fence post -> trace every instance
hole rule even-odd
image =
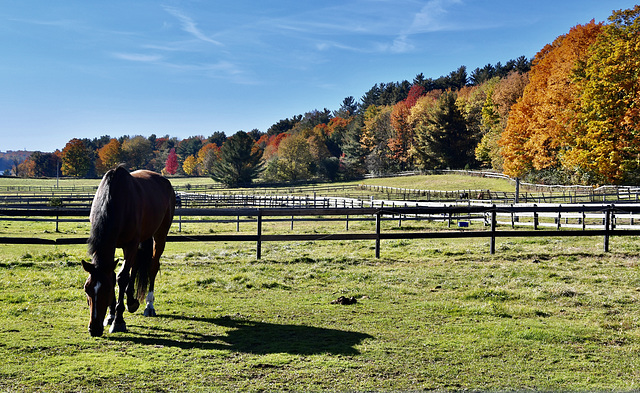
[[[380,259],[380,239],[381,219],[381,210],[378,210],[376,214],[376,232],[375,251],[375,255],[376,259]]]
[[[490,253],[491,255],[495,254],[495,234],[497,221],[496,218],[496,205],[494,204],[492,205],[491,218],[491,230],[490,249]]]
[[[533,217],[534,223],[534,230],[537,230],[539,222],[538,215],[537,211],[535,209],[537,206],[537,204],[535,204],[533,205],[534,209]]]
[[[257,244],[256,255],[256,259],[261,259],[261,246],[262,240],[261,241],[262,232],[262,211],[259,209],[257,217]]]
[[[513,230],[515,227],[515,213],[513,210],[511,213],[511,226]],[[513,207],[513,204],[511,204],[511,207]]]
[[[608,205],[605,211],[604,226],[605,231],[604,240],[604,252],[609,252],[609,236],[611,224],[611,205]]]

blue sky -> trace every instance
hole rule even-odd
[[[507,1],[479,0],[348,0],[333,1],[283,0],[274,1],[242,0],[227,1],[193,0],[91,1],[3,0],[0,6],[0,151],[27,149],[45,151],[61,150],[72,137],[91,138],[107,135],[169,135],[183,138],[223,131],[230,135],[237,131],[257,128],[263,131],[281,119],[316,109],[337,109],[346,96],[360,97],[376,83],[412,80],[419,72],[434,79],[466,64],[468,70],[524,56],[533,57],[538,50],[577,24],[606,20],[613,10],[634,7],[634,1],[602,0]]]

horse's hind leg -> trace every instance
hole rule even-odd
[[[136,293],[136,286],[141,284],[135,281],[141,281],[144,288],[149,273],[146,270],[151,262],[153,251],[153,239],[150,238],[142,242],[137,250],[135,260],[131,269],[131,276],[126,290],[127,302],[127,310],[133,314],[140,307],[140,301],[144,295],[142,297],[138,297]]]
[[[165,245],[166,237],[159,237],[154,240],[153,258],[149,270],[149,290],[146,299],[146,307],[144,312],[144,316],[156,316],[156,312],[154,306],[154,300],[155,302],[154,293],[155,280],[159,269],[159,261],[160,257],[164,250]]]

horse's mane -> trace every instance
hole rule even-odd
[[[118,218],[118,210],[122,208],[119,204],[117,197],[123,194],[114,194],[114,189],[121,193],[127,190],[126,182],[129,180],[130,174],[124,167],[120,166],[111,170],[105,174],[95,195],[91,209],[91,229],[88,241],[88,251],[91,256],[101,250],[115,246],[114,245],[117,227],[119,225]]]

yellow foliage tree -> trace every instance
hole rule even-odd
[[[183,170],[186,175],[191,176],[197,175],[197,171],[198,161],[193,155],[190,155],[184,160],[183,165]]]
[[[636,182],[640,179],[638,172],[640,166],[640,78],[640,6],[636,5],[633,9],[614,12],[609,19],[611,23],[605,26],[590,51],[590,57],[576,69],[577,86],[582,90],[575,127],[570,136],[572,148],[566,153],[565,160],[568,165],[574,165],[595,176],[594,181],[604,181],[613,183]]]

